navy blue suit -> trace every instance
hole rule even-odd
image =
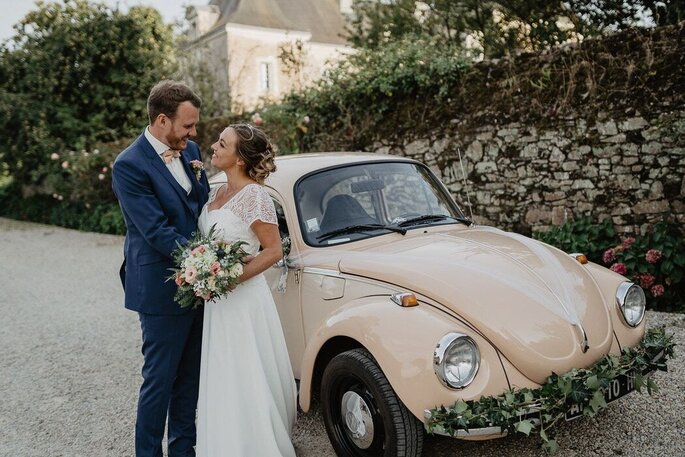
[[[169,457],[191,457],[195,455],[195,414],[198,392],[202,329],[202,310],[181,309],[173,299],[176,289],[175,282],[165,280],[172,273],[169,269],[175,266],[171,256],[178,243],[185,244],[197,230],[198,216],[208,197],[209,185],[204,171],[199,181],[190,165],[190,160],[201,160],[199,148],[194,142],[189,142],[180,159],[192,185],[190,195],[181,187],[145,136],[141,135],[126,149],[119,154],[113,165],[113,189],[119,201],[127,229],[124,247],[124,262],[120,274],[125,293],[125,307],[138,312],[142,331],[144,364],[142,370],[143,382],[139,394],[135,444],[137,457],[162,457],[162,442],[165,424],[168,415]]]

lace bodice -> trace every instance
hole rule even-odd
[[[222,206],[209,211],[209,206],[215,199],[220,186],[215,188],[210,192],[209,199],[202,211],[198,223],[200,231],[206,235],[211,227],[215,226],[217,236],[228,241],[244,241],[248,243],[246,250],[249,254],[256,254],[259,248],[259,241],[250,226],[257,220],[273,224],[277,224],[275,209],[273,202],[264,188],[258,184],[249,184],[245,186]]]

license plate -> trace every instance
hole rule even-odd
[[[635,390],[634,381],[634,374],[628,374],[624,375],[620,375],[611,381],[611,383],[604,389],[604,395],[606,403],[609,403],[618,399]],[[572,420],[582,416],[585,405],[577,403],[571,403],[565,415],[566,421]]]

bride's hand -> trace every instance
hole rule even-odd
[[[242,258],[242,262],[245,264],[247,264],[253,260],[256,257],[252,255],[248,255],[243,257]]]

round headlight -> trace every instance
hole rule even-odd
[[[616,299],[626,324],[632,327],[635,327],[640,324],[645,314],[646,298],[643,289],[639,286],[630,282],[623,282],[618,288],[616,294]]]
[[[469,337],[460,333],[449,333],[442,338],[435,349],[434,356],[434,369],[439,379],[445,386],[457,389],[464,388],[472,382],[478,370],[480,361],[480,356],[479,351],[474,341]]]

